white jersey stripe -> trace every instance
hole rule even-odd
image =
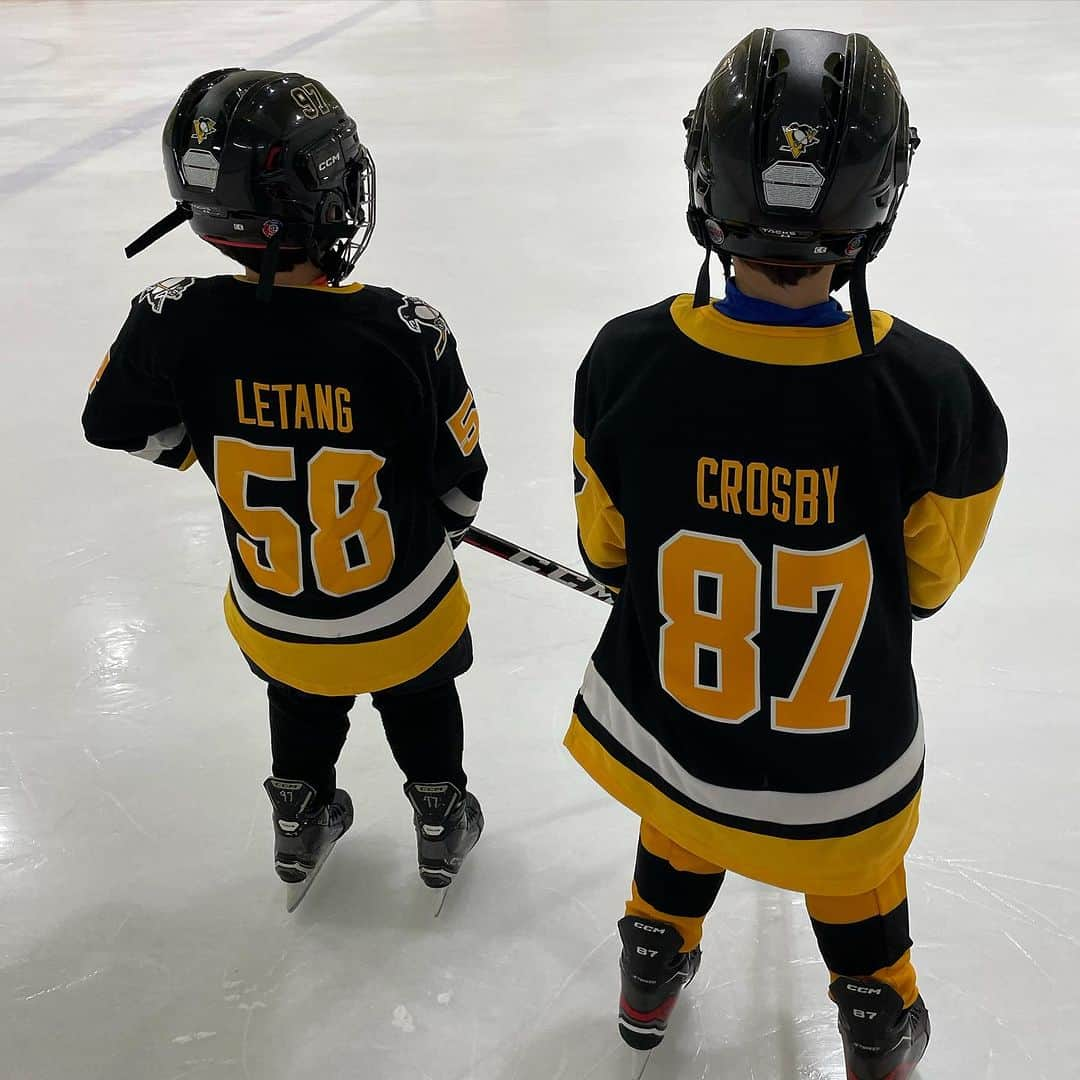
[[[455,487],[441,496],[441,502],[454,513],[462,517],[470,518],[475,517],[481,507],[479,502],[469,497],[459,489]]]
[[[148,437],[146,444],[141,450],[130,452],[136,456],[155,463],[165,452],[175,449],[188,437],[185,424],[181,423],[175,426],[161,431]]]
[[[633,717],[590,662],[580,691],[591,716],[638,760],[692,802],[717,813],[780,825],[807,826],[839,821],[872,810],[902,790],[916,775],[924,757],[924,736],[921,710],[914,738],[902,755],[876,777],[852,787],[824,793],[799,793],[728,788],[708,783],[687,771],[665,747]]]
[[[244,593],[233,574],[231,583],[237,606],[245,617],[262,627],[316,639],[332,640],[365,634],[392,626],[409,616],[431,597],[454,568],[455,562],[452,547],[446,542],[414,580],[397,594],[367,610],[352,616],[336,619],[319,619],[289,615],[265,606]]]

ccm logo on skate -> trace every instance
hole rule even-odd
[[[663,935],[667,931],[663,928],[652,925],[639,922],[634,922],[633,927],[637,929],[652,933]]]
[[[883,992],[881,988],[868,987],[852,984],[846,984],[846,989],[850,991],[866,995],[879,995]]]

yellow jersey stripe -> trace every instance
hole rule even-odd
[[[103,375],[110,362],[111,356],[111,351],[107,351],[91,382],[88,392],[92,393]]]
[[[627,562],[624,519],[586,458],[585,439],[575,430],[574,437],[574,464],[584,481],[582,489],[575,496],[579,533],[586,554],[591,562],[600,569],[612,569],[625,566]]]
[[[330,286],[324,280],[308,284],[287,284],[275,282],[274,288],[303,289],[307,290],[325,292],[337,295],[351,295],[360,291],[365,287],[363,283],[354,283],[338,286]],[[234,280],[247,284],[258,285],[258,280],[254,281],[241,274],[233,275]]]
[[[696,343],[715,352],[750,361],[785,366],[812,366],[830,363],[856,356],[861,352],[853,320],[830,327],[774,326],[744,323],[724,315],[711,304],[694,309],[692,296],[685,294],[676,298],[669,311],[677,329]],[[871,314],[875,342],[880,343],[893,327],[893,316],[874,310]]]
[[[919,795],[894,817],[853,835],[826,839],[794,840],[774,837],[728,827],[699,816],[675,802],[613,757],[581,724],[575,714],[563,743],[582,767],[613,797],[683,848],[711,864],[784,889],[819,895],[849,895],[870,891],[892,873],[912,841],[918,822]]]
[[[1003,479],[987,491],[962,498],[952,498],[929,492],[912,506],[903,525],[911,603],[919,608],[936,609],[946,602],[968,572],[982,544],[1003,483]]]
[[[226,622],[239,647],[261,670],[274,679],[307,693],[335,696],[369,693],[399,685],[421,674],[434,664],[458,639],[466,628],[470,607],[462,582],[458,580],[430,614],[412,629],[385,639],[355,644],[290,642],[267,636],[247,622],[235,604],[230,590],[226,592],[224,604]]]

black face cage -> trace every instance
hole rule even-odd
[[[344,183],[344,198],[336,212],[342,217],[339,222],[329,221],[315,228],[313,240],[318,250],[320,239],[332,238],[330,244],[313,253],[318,257],[313,259],[324,271],[329,284],[337,285],[352,272],[369,243],[375,226],[376,216],[376,171],[372,156],[363,144],[359,144],[357,158],[349,164]]]

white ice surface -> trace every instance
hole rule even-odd
[[[198,470],[179,476],[83,444],[78,420],[86,385],[139,288],[169,275],[226,271],[227,265],[182,229],[130,263],[120,249],[170,207],[160,168],[159,126],[180,88],[201,70],[230,65],[293,67],[319,75],[349,107],[379,163],[379,228],[357,276],[427,297],[450,317],[481,409],[492,474],[481,524],[567,561],[575,561],[568,456],[572,372],[598,327],[614,314],[693,287],[699,256],[683,225],[682,116],[724,49],[758,23],[868,30],[897,67],[924,140],[893,240],[869,278],[873,301],[956,343],[978,366],[1010,419],[1011,472],[991,538],[969,581],[942,615],[915,630],[930,753],[922,826],[908,864],[916,958],[935,1029],[922,1080],[1043,1080],[1080,1074],[1080,834],[1078,686],[1076,243],[1080,202],[1080,7],[1070,3],[246,3],[7,2],[0,13],[0,306],[3,352],[0,686],[0,1074],[7,1080],[367,1080],[622,1080],[627,1065],[615,1031],[617,921],[632,869],[636,823],[576,768],[559,745],[576,685],[606,612],[601,605],[468,549],[460,557],[473,602],[478,665],[461,683],[468,721],[467,765],[489,827],[439,922],[414,871],[410,815],[374,713],[360,703],[339,773],[357,801],[357,823],[296,915],[288,918],[271,866],[264,697],[231,644],[219,613],[227,566],[216,506]],[[704,970],[649,1071],[653,1080],[836,1080],[843,1070],[824,978],[800,898],[732,878],[706,927]]]

